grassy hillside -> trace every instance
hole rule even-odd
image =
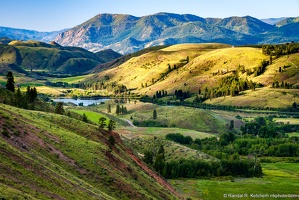
[[[190,61],[191,60],[210,51],[220,48],[229,47],[228,45],[214,44],[201,45],[199,44],[185,44],[181,45],[176,45],[169,47],[164,48],[157,51],[151,51],[141,55],[132,58],[126,62],[115,68],[99,73],[98,77],[95,77],[100,80],[105,78],[105,76],[109,76],[110,80],[108,81],[112,82],[116,81],[117,83],[126,85],[129,88],[136,88],[142,93],[150,93],[150,89],[152,94],[157,89],[162,87],[162,85],[156,86],[161,78],[161,74],[166,72],[168,69],[168,63],[173,68],[175,64],[178,67],[184,64],[188,56]],[[167,87],[162,89],[170,89],[172,84]],[[177,71],[172,71],[174,75]],[[147,88],[142,88],[142,84]],[[168,77],[166,79],[174,79]]]
[[[181,106],[160,106],[155,104],[149,103],[136,102],[136,103],[132,101],[121,105],[127,108],[128,112],[127,114],[120,115],[116,115],[116,103],[110,101],[102,105],[98,105],[95,107],[87,107],[83,109],[106,113],[107,111],[107,105],[110,104],[112,112],[110,114],[116,117],[136,123],[140,127],[147,127],[144,125],[148,122],[155,122],[163,127],[172,128],[176,128],[192,130],[200,132],[211,133],[211,134],[220,133],[227,130],[226,125],[230,123],[230,120],[234,119],[236,121],[236,125],[240,121],[231,117],[226,114],[219,114],[215,112],[209,110],[197,109]],[[156,110],[157,114],[157,119],[153,121],[153,111]],[[142,130],[138,130],[141,132],[146,132],[148,131]]]
[[[243,65],[247,68],[251,69],[259,65],[262,60],[267,59],[267,57],[261,53],[261,49],[247,48],[227,48],[231,46],[216,44],[184,44],[182,45],[176,45],[153,52],[150,52],[137,57],[132,58],[128,61],[116,68],[99,73],[99,79],[103,79],[104,76],[109,76],[111,82],[115,81],[120,84],[124,84],[129,88],[137,88],[138,91],[144,94],[153,94],[159,90],[166,90],[172,93],[174,89],[181,89],[188,90],[193,92],[197,91],[200,87],[211,85],[221,77],[219,76],[212,77],[212,72],[235,70],[239,65]],[[184,65],[184,66],[167,74],[164,78],[161,79],[161,74],[167,72],[169,63],[172,69],[176,64],[177,66]],[[186,64],[184,61],[188,55],[190,62]],[[140,85],[143,84],[144,88]],[[146,83],[148,87],[145,87]]]
[[[266,86],[261,93],[249,90],[243,93],[246,95],[229,98],[229,97],[224,100],[213,100],[206,103],[230,105],[247,105],[256,106],[256,102],[261,100],[268,103],[263,103],[261,107],[277,107],[276,104],[271,102],[273,95],[268,95],[268,92],[277,96],[280,92],[284,93],[282,108],[290,105],[287,102],[299,101],[296,90],[276,89],[272,89],[272,83],[277,82],[281,83],[283,81],[296,87],[299,85],[299,61],[298,57],[299,53],[282,56],[276,59],[274,56],[272,64],[268,65],[263,73],[256,75],[253,72],[261,65],[262,61],[269,61],[270,57],[262,53],[261,48],[245,47],[232,47],[227,45],[217,44],[182,44],[163,48],[156,51],[152,51],[133,57],[116,67],[101,72],[91,80],[124,85],[129,89],[136,93],[152,96],[158,91],[166,90],[168,94],[173,94],[175,90],[180,90],[187,91],[197,95],[199,88],[202,92],[206,88],[212,88],[219,85],[220,81],[225,77],[232,75],[236,75],[241,79],[251,81]],[[259,100],[252,98],[254,96],[259,96]]]
[[[24,70],[31,70],[36,71],[36,70],[53,73],[63,73],[72,74],[85,73],[96,66],[101,63],[107,62],[121,56],[110,50],[104,51],[97,54],[90,52],[82,48],[72,47],[63,47],[54,42],[49,43],[49,44],[41,42],[35,41],[29,41],[25,42],[19,41],[13,41],[6,45],[0,45],[0,63],[12,64],[16,65],[20,67]]]
[[[113,68],[118,66],[124,63],[130,59],[134,57],[137,57],[143,54],[153,51],[157,51],[166,47],[168,46],[164,45],[161,45],[163,46],[157,46],[149,47],[139,51],[125,55],[117,59],[115,59],[111,61],[106,63],[100,64],[95,68],[90,71],[93,73],[103,71],[107,69]]]
[[[114,132],[112,133],[97,130],[97,127],[65,116],[34,111],[23,110],[6,105],[0,104],[0,150],[1,154],[0,171],[0,197],[6,199],[14,198],[23,199],[102,199],[177,199],[178,195],[169,185],[141,162],[128,148],[124,146],[118,134]],[[108,139],[109,136],[114,137],[116,142],[110,149]]]
[[[214,98],[215,99],[205,101],[205,103],[210,104],[225,105],[244,106],[249,105],[254,107],[273,108],[282,108],[291,107],[293,103],[294,102],[298,102],[298,97],[299,89],[275,89],[268,87],[264,87],[266,88],[255,89],[257,90],[253,92],[249,90],[241,93],[243,94],[238,96],[232,97],[230,96]]]
[[[23,69],[14,64],[0,63],[0,75],[5,75],[10,71],[14,73],[12,74],[18,75],[25,76],[23,75],[28,73]]]
[[[183,158],[185,159],[204,160],[206,161],[211,160],[217,160],[217,159],[204,153],[187,147],[174,142],[161,139],[153,139],[155,138],[149,139],[136,138],[128,141],[127,142],[129,146],[141,155],[146,151],[149,150],[157,153],[160,146],[162,144],[165,150],[165,160],[169,161],[171,160],[175,160],[177,161]]]
[[[297,86],[299,85],[299,53],[289,55],[280,57],[280,58],[274,60],[272,65],[268,66],[266,71],[265,72],[262,76],[254,77],[252,81],[259,82],[266,85],[271,86],[273,82],[278,81],[280,84],[282,81],[287,82],[293,84]],[[281,68],[281,72],[279,72],[279,68]]]

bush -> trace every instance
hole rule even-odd
[[[176,133],[170,133],[172,134],[167,134],[166,137],[166,139],[171,140],[178,143],[183,144],[192,144],[193,141],[191,137],[189,136],[183,136],[182,134]]]
[[[8,128],[4,128],[2,131],[2,135],[8,138],[10,137],[9,133],[7,129]]]
[[[135,120],[134,119],[133,123],[135,126],[144,127],[168,127],[167,125],[155,120],[150,120],[140,121],[142,122]]]

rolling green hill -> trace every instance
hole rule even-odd
[[[213,161],[217,160],[217,159],[209,155],[199,151],[179,144],[172,141],[170,141],[163,139],[153,139],[135,138],[128,141],[127,142],[130,147],[136,151],[140,155],[144,153],[145,151],[150,150],[155,152],[156,151],[157,152],[161,144],[163,146],[165,150],[165,158],[167,161],[174,160],[179,160],[183,158],[185,159],[202,160],[209,161]]]
[[[0,160],[0,198],[5,199],[122,199],[178,199],[179,196],[166,181],[159,176],[150,169],[125,146],[116,132],[99,131],[96,126],[64,116],[36,111],[30,111],[17,108],[6,105],[0,104],[0,151],[1,155]],[[115,138],[115,145],[109,143],[109,137]]]
[[[19,41],[13,41],[6,45],[0,45],[0,64],[13,64],[18,66],[24,70],[32,71],[39,71],[47,73],[74,74],[78,74],[85,73],[95,67],[99,64],[112,60],[121,56],[121,55],[114,52],[110,50],[100,52],[96,54],[88,51],[82,48],[74,47],[63,47],[54,42],[46,43],[35,41],[29,41],[25,42]]]
[[[10,64],[2,63],[0,65],[0,73],[1,75],[5,75],[10,71],[14,73],[12,74],[19,75],[23,75],[28,73],[25,70],[18,66],[14,64]]]

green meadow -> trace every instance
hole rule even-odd
[[[170,180],[170,182],[179,192],[183,193],[185,198],[196,199],[214,200],[219,199],[254,199],[249,195],[254,194],[270,195],[273,194],[295,194],[299,195],[299,165],[296,163],[264,163],[262,164],[264,176],[261,178],[237,178],[227,177],[227,180],[216,179],[211,179],[207,180],[203,179],[179,180]],[[290,198],[273,198],[268,197],[264,198],[257,198],[260,199],[292,199]],[[236,195],[238,194],[243,195],[243,197],[239,198],[233,198],[232,195]],[[246,193],[248,197],[244,196]]]
[[[108,120],[107,116],[104,115],[97,112],[90,111],[86,110],[79,110],[71,109],[70,111],[77,113],[81,115],[85,114],[87,116],[88,120],[89,120],[97,124],[99,123],[99,118],[104,117],[106,118],[106,124],[108,123],[109,119]]]
[[[299,137],[299,132],[295,132],[293,133],[288,133],[289,137],[296,136],[294,137]]]

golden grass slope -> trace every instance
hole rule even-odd
[[[249,90],[242,93],[242,95],[237,96],[233,97],[229,96],[216,98],[210,100],[206,100],[205,103],[210,104],[225,105],[244,106],[248,106],[270,108],[284,108],[289,107],[291,106],[293,102],[298,102],[298,99],[299,89],[275,89],[268,87],[264,87],[266,88],[260,88],[255,91],[251,91]]]
[[[152,90],[156,91],[163,87],[167,88],[171,92],[176,89],[181,89],[185,91],[197,92],[199,88],[203,89],[206,87],[210,87],[214,86],[217,81],[224,76],[228,75],[232,70],[236,70],[239,65],[243,65],[247,67],[245,68],[251,69],[258,66],[262,60],[267,59],[267,57],[261,53],[259,49],[250,48],[244,47],[240,47],[236,48],[232,47],[233,48],[226,48],[214,50],[198,56],[192,60],[186,65],[177,71],[173,71],[165,80],[160,82],[156,84],[154,89],[150,88],[149,91]],[[217,72],[223,72],[225,75],[219,75],[213,76],[212,74]]]
[[[231,97],[230,96],[217,98],[210,100],[205,101],[205,103],[211,104],[226,105],[245,106],[249,105],[255,107],[283,108],[290,107],[293,102],[299,102],[299,89],[272,88],[272,83],[276,81],[280,83],[283,81],[295,86],[299,86],[299,53],[290,55],[281,57],[273,61],[273,64],[268,66],[264,74],[256,77],[249,77],[255,82],[261,83],[267,87],[257,89],[256,91],[249,90],[242,93],[239,96]],[[282,68],[282,72],[278,72],[280,67]],[[285,69],[284,66],[288,66]]]
[[[281,81],[287,82],[292,84],[297,85],[299,84],[299,53],[295,53],[297,54],[286,55],[274,60],[272,65],[268,66],[267,69],[263,75],[253,78],[253,81],[262,83],[266,85],[272,85],[273,82],[277,81],[281,83]],[[282,68],[282,72],[278,72],[280,67]],[[286,66],[286,68],[283,67]]]
[[[197,93],[200,88],[203,91],[206,87],[210,88],[216,86],[221,78],[233,74],[241,64],[247,70],[252,71],[261,64],[262,60],[269,61],[270,57],[263,54],[261,48],[245,47],[237,47],[221,44],[181,44],[164,48],[157,51],[153,51],[131,58],[130,60],[115,68],[99,73],[96,80],[104,80],[105,76],[109,76],[109,82],[113,82],[124,85],[129,89],[134,89],[136,93],[152,96],[158,91],[167,90],[168,94],[173,94],[175,89],[180,89],[193,93]],[[298,87],[299,81],[299,53],[286,55],[276,58],[274,55],[272,65],[267,66],[266,71],[262,74],[258,76],[250,75],[246,73],[238,72],[240,78],[254,81],[268,87],[256,92],[251,91],[247,91],[241,96],[215,99],[206,103],[232,105],[245,105],[271,107],[288,106],[291,102],[298,101],[297,90],[275,90],[271,87],[273,82],[277,81],[280,83],[283,81]],[[178,69],[168,72],[169,64],[173,69],[174,65],[179,66],[188,57],[190,63],[186,63]],[[284,96],[277,99],[277,96],[281,96],[282,92]],[[163,72],[165,76],[160,76]],[[282,99],[283,103],[278,102]],[[282,69],[280,73],[279,68]]]
[[[153,87],[153,82],[157,81],[161,76],[161,74],[166,72],[168,69],[168,64],[170,64],[172,68],[174,64],[179,64],[181,60],[186,59],[188,55],[190,61],[201,55],[213,50],[217,48],[221,48],[228,47],[227,45],[217,44],[210,44],[205,47],[205,45],[189,44],[190,45],[185,44],[183,45],[176,45],[157,51],[147,53],[137,57],[132,58],[128,61],[121,65],[115,68],[99,73],[98,78],[102,80],[105,76],[109,76],[111,82],[115,82],[115,81],[119,84],[123,84],[130,88],[136,88],[141,91],[142,87],[142,83],[146,88],[146,84],[149,87],[140,92],[145,93]]]
[[[194,92],[203,87],[213,85],[221,76],[212,77],[212,73],[222,71],[225,73],[236,69],[240,65],[244,65],[246,68],[251,69],[258,66],[262,60],[266,60],[269,58],[262,54],[260,49],[245,47],[234,47],[222,44],[181,44],[179,45],[174,45],[155,52],[150,52],[134,58],[116,68],[111,69],[105,72],[99,73],[98,78],[102,80],[104,76],[109,76],[111,82],[115,82],[126,85],[129,88],[137,88],[138,92],[144,94],[153,94],[159,90],[167,90],[169,93],[176,89],[182,89],[186,91]],[[173,69],[173,66],[178,64],[188,57],[190,62],[177,70],[174,70],[166,75],[163,80],[156,81],[161,77],[161,73],[166,73],[168,69],[168,63]]]

